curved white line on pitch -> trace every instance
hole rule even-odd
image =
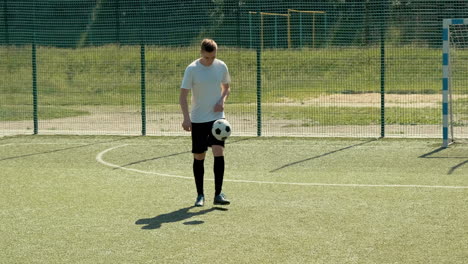
[[[146,171],[135,169],[123,167],[103,160],[103,155],[113,150],[129,145],[130,144],[124,144],[118,146],[107,149],[101,152],[96,156],[96,160],[100,163],[110,167],[136,172],[146,174],[154,174],[159,176],[177,178],[189,179],[193,180],[193,177],[180,176],[176,175],[166,174],[154,172]]]
[[[343,187],[365,187],[388,188],[429,188],[436,189],[434,188],[445,189],[468,189],[468,186],[442,186],[420,185],[388,185],[366,184],[344,184],[322,183],[305,183],[283,182],[260,181],[250,180],[244,180],[224,179],[225,182],[251,183],[262,184],[288,185],[311,186],[320,186]],[[193,180],[193,177],[182,176],[141,170],[130,168],[123,167],[106,161],[102,158],[105,154],[113,150],[130,145],[128,144],[124,144],[115,147],[109,148],[99,153],[96,157],[96,161],[102,164],[107,166],[124,170],[131,171],[144,174],[151,174],[166,177],[186,179]],[[207,179],[212,181],[214,179]]]

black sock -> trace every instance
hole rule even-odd
[[[196,186],[198,195],[204,195],[204,189],[203,185],[204,181],[204,160],[200,160],[194,159],[193,166],[193,170],[195,181]]]
[[[221,193],[222,189],[224,172],[225,166],[224,157],[222,156],[217,156],[219,157],[214,157],[214,165],[215,185],[215,195],[219,195]]]

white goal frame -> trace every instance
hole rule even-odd
[[[452,114],[451,86],[450,55],[450,29],[449,29],[451,25],[468,25],[468,19],[463,19],[460,18],[456,19],[443,19],[443,31],[442,35],[443,43],[443,56],[442,66],[443,64],[442,98],[443,134],[443,140],[442,147],[447,148],[449,144],[453,143],[453,139]]]

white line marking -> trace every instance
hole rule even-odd
[[[348,187],[363,187],[386,188],[429,188],[436,189],[434,188],[445,189],[468,189],[468,186],[454,186],[420,185],[392,185],[362,184],[344,184],[322,183],[306,183],[284,182],[259,181],[249,180],[244,180],[224,179],[225,182],[250,183],[263,184],[286,185],[311,186]],[[186,179],[193,180],[193,177],[182,176],[178,175],[166,174],[155,172],[141,170],[123,167],[106,161],[103,158],[104,155],[109,152],[122,147],[128,146],[130,144],[125,144],[110,148],[109,148],[97,154],[96,161],[102,164],[107,166],[124,170],[131,171],[144,174],[151,174],[160,176],[165,177]]]
[[[91,143],[47,143],[41,142],[43,143],[36,142],[38,143],[8,143],[0,146],[13,145],[86,145]]]
[[[4,144],[0,145],[0,147],[9,146],[9,145],[13,145],[15,143],[6,143],[8,144]]]
[[[124,144],[118,146],[107,149],[101,152],[96,156],[96,160],[100,163],[110,167],[136,172],[146,174],[154,174],[159,176],[177,178],[188,179],[192,180],[194,178],[192,177],[180,176],[176,175],[166,174],[154,172],[146,171],[135,169],[130,168],[122,167],[118,165],[107,162],[103,160],[103,155],[115,149],[119,148],[130,145],[128,144]]]

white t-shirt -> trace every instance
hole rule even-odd
[[[223,112],[214,112],[214,107],[221,97],[221,84],[227,84],[231,81],[228,69],[226,65],[223,61],[216,59],[213,62],[211,66],[205,66],[201,64],[200,59],[197,59],[188,66],[185,71],[181,87],[183,89],[188,89],[192,91],[191,110],[191,121],[194,123],[201,123],[213,121],[225,117]]]

